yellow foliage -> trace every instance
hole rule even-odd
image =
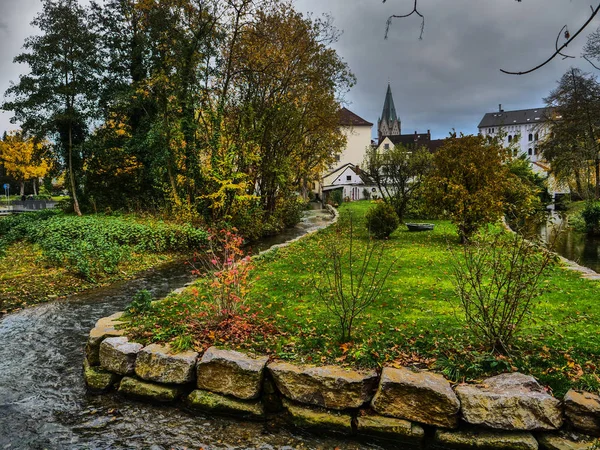
[[[35,143],[33,139],[24,139],[21,133],[16,131],[8,133],[5,140],[0,142],[0,161],[4,166],[7,173],[20,181],[26,181],[31,179],[44,177],[48,172],[50,168],[50,164],[41,152],[41,145]]]

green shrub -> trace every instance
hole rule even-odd
[[[131,258],[132,253],[192,252],[207,241],[207,232],[187,224],[181,225],[148,219],[141,223],[130,217],[95,215],[78,217],[64,214],[56,210],[44,210],[36,213],[28,213],[10,217],[0,220],[0,254],[12,243],[23,240],[38,245],[46,261],[56,266],[61,266],[86,279],[93,281],[102,274],[111,274],[116,272],[120,263]]]
[[[152,296],[150,291],[144,289],[144,290],[137,291],[132,300],[126,309],[126,315],[133,315],[146,312],[152,309]]]
[[[380,201],[373,207],[368,210],[365,216],[366,220],[366,225],[369,232],[371,234],[378,239],[384,239],[389,237],[399,226],[399,218],[392,206],[384,202]]]
[[[585,223],[585,227],[586,231],[590,234],[600,234],[600,203],[596,202],[588,202],[585,207],[581,213],[581,215]]]
[[[330,195],[331,201],[335,204],[340,206],[343,202],[343,193],[341,189],[335,189],[337,190],[332,191]]]

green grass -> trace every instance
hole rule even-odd
[[[454,226],[445,221],[427,221],[435,223],[434,232],[410,233],[403,226],[392,234],[388,242],[387,264],[394,262],[386,288],[375,304],[358,320],[351,343],[341,344],[336,320],[325,308],[315,290],[314,274],[322,269],[323,248],[334,230],[327,229],[256,259],[251,293],[247,301],[248,310],[241,325],[223,332],[207,321],[208,307],[203,285],[198,284],[183,295],[169,298],[155,306],[150,313],[133,317],[129,325],[132,335],[143,341],[176,341],[180,348],[193,347],[200,349],[213,344],[271,354],[275,358],[315,364],[340,364],[358,367],[379,367],[385,365],[414,366],[438,371],[455,381],[480,379],[488,375],[515,370],[534,375],[560,395],[573,386],[596,391],[600,386],[600,312],[598,285],[558,266],[552,267],[543,280],[544,292],[536,301],[531,318],[526,321],[509,356],[490,355],[478,345],[464,324],[449,269],[452,252],[460,249]],[[371,202],[356,202],[342,205],[341,211],[352,211],[357,229],[364,241],[367,237],[361,221]],[[265,331],[264,324],[274,329]]]

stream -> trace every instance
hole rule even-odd
[[[0,449],[205,449],[365,449],[380,448],[333,436],[322,436],[284,427],[275,427],[259,422],[248,422],[207,414],[192,414],[174,407],[152,405],[121,399],[116,393],[97,395],[87,394],[82,375],[83,348],[90,330],[98,319],[123,309],[139,289],[149,289],[155,298],[161,298],[192,280],[188,267],[180,261],[148,272],[141,278],[90,291],[7,315],[0,320]],[[310,211],[300,224],[284,235],[263,245],[272,245],[292,239],[329,223],[332,218],[324,211]]]
[[[561,215],[553,211],[549,213],[546,223],[541,226],[539,230],[539,234],[543,241],[553,243],[554,251],[565,258],[575,262],[580,265],[591,269],[600,274],[600,236],[590,236],[583,232],[579,232],[569,227],[567,222],[563,219]],[[560,230],[559,238],[555,238],[556,230]]]

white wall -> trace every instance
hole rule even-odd
[[[364,159],[366,148],[371,145],[371,126],[353,126],[355,127],[342,126],[341,130],[347,138],[347,142],[346,147],[339,156],[340,159],[333,164],[333,167],[338,167],[350,162],[355,165],[362,165]]]

